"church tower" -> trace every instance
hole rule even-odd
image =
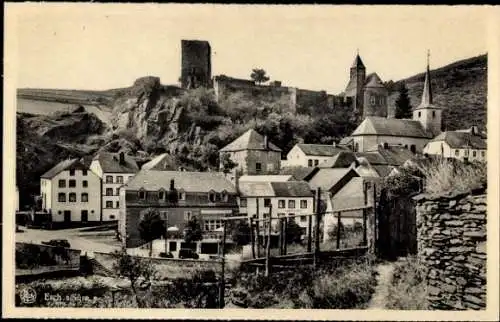
[[[350,69],[350,79],[345,91],[345,97],[351,97],[353,101],[353,107],[356,114],[360,117],[363,115],[364,86],[366,77],[366,69],[358,53],[357,54],[354,61]]]
[[[433,104],[433,97],[430,73],[429,62],[429,58],[430,54],[428,52],[427,59],[427,68],[426,72],[423,92],[421,102],[419,106],[414,109],[413,114],[413,119],[419,121],[422,125],[424,129],[434,137],[441,133],[442,119],[442,109],[439,107]]]

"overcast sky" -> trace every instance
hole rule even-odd
[[[413,7],[391,6],[264,6],[121,4],[116,5],[104,4],[33,4],[17,11],[18,27],[7,31],[17,34],[18,87],[89,89],[105,89],[130,86],[136,78],[148,75],[159,76],[164,84],[175,84],[180,76],[180,39],[196,39],[209,41],[212,48],[212,75],[224,74],[232,77],[248,78],[252,68],[264,68],[273,80],[280,80],[286,85],[335,93],[342,92],[347,82],[350,68],[358,48],[368,72],[377,72],[384,81],[401,79],[425,70],[427,48],[431,50],[431,68],[436,68],[460,59],[487,53],[487,7],[427,6]],[[14,13],[14,7],[7,7],[6,14]]]

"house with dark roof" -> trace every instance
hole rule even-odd
[[[251,129],[242,134],[242,135],[219,151],[220,161],[221,159],[220,169],[224,169],[223,160],[226,153],[232,161],[237,164],[236,169],[242,173],[251,175],[262,174],[276,173],[279,171],[281,164],[281,149],[268,140],[267,136],[264,136],[252,129]]]
[[[422,153],[425,145],[433,138],[441,132],[441,120],[442,108],[433,103],[429,65],[428,63],[421,104],[414,109],[412,119],[397,119],[378,116],[367,116],[363,121],[350,136],[353,141],[353,148],[355,152],[365,152],[370,150],[379,145],[388,146],[402,146],[414,153]]]
[[[102,216],[102,221],[118,221],[119,219],[120,207],[119,192],[122,185],[128,182],[139,170],[136,161],[131,157],[127,155],[123,152],[117,153],[101,152],[94,157],[90,165],[90,169],[96,173],[101,178],[102,184],[101,194]]]
[[[339,147],[335,145],[312,144],[308,144],[298,143],[288,152],[286,161],[283,161],[283,166],[290,167],[296,166],[307,167],[314,167],[328,160],[337,154],[342,151],[349,151],[344,147]]]
[[[486,152],[487,148],[486,140],[481,133],[477,132],[477,128],[474,127],[467,130],[447,131],[443,132],[428,142],[423,151],[425,154],[432,155],[439,155],[446,158],[454,158],[466,161],[487,161],[487,156]]]
[[[42,208],[47,211],[50,215],[52,223],[69,226],[73,223],[77,223],[98,222],[102,220],[101,213],[101,181],[98,175],[89,169],[78,159],[69,159],[59,163],[42,175],[40,181]]]
[[[215,233],[222,225],[222,218],[238,214],[237,192],[235,187],[222,173],[216,172],[165,171],[159,170],[141,170],[128,182],[120,189],[120,213],[119,229],[126,247],[138,247],[146,242],[140,238],[138,227],[144,215],[144,211],[149,208],[157,209],[166,223],[167,229],[172,228],[178,231],[182,232],[190,219],[196,216],[205,235]]]
[[[240,195],[239,201],[240,213],[249,215],[249,217],[263,219],[268,217],[271,211],[273,218],[287,218],[296,222],[307,234],[308,220],[308,215],[313,213],[314,209],[314,194],[307,183],[303,181],[274,181],[271,177],[269,181],[255,180],[253,181],[249,180],[239,181],[238,188]],[[272,229],[276,230],[278,226],[278,221],[274,221]],[[260,225],[261,233],[265,232],[266,225]]]

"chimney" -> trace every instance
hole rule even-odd
[[[471,134],[473,135],[477,135],[479,133],[478,128],[477,126],[472,126],[471,129]]]
[[[266,134],[264,137],[264,147],[267,151],[268,147],[268,139]]]
[[[334,140],[332,145],[334,146],[332,147],[336,147],[336,142]]]
[[[125,159],[124,152],[120,152],[119,157],[119,163],[122,165],[126,164],[125,163]]]
[[[172,180],[171,178],[170,183],[170,190],[174,190],[175,189],[174,184],[175,183],[173,178]]]

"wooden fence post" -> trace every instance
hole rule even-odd
[[[284,219],[284,244],[283,255],[286,255],[287,253],[287,243],[288,225],[288,219],[286,216]]]
[[[219,308],[224,308],[225,304],[224,292],[225,290],[225,251],[226,229],[226,222],[224,219],[223,224],[223,236],[221,244],[221,257],[222,255],[221,262],[221,280],[219,286]]]
[[[338,215],[337,222],[337,234],[336,238],[338,240],[336,241],[337,245],[337,249],[340,249],[341,230],[341,212],[338,212],[337,217]]]
[[[367,211],[366,207],[368,202],[368,193],[367,189],[368,185],[368,182],[364,182],[363,192],[364,194],[364,204],[365,208],[363,208],[363,245],[366,246],[367,246]]]
[[[315,234],[315,247],[314,251],[313,260],[314,267],[317,267],[318,258],[320,249],[319,248],[319,236],[320,216],[321,216],[320,211],[321,189],[317,188],[316,209],[316,213]]]
[[[279,254],[282,255],[283,255],[283,220],[282,218],[278,218],[279,234]]]
[[[266,252],[266,257],[265,274],[266,278],[270,273],[270,250],[271,240],[272,220],[272,205],[270,205],[269,208],[269,223],[267,231],[267,235]]]
[[[255,259],[255,247],[254,230],[254,224],[253,217],[251,217],[250,220],[250,236],[251,242],[252,254],[252,258]]]
[[[256,210],[257,214],[256,227],[256,237],[257,241],[256,245],[257,249],[257,258],[260,258],[260,224],[259,205],[259,200],[260,199],[256,198]]]

